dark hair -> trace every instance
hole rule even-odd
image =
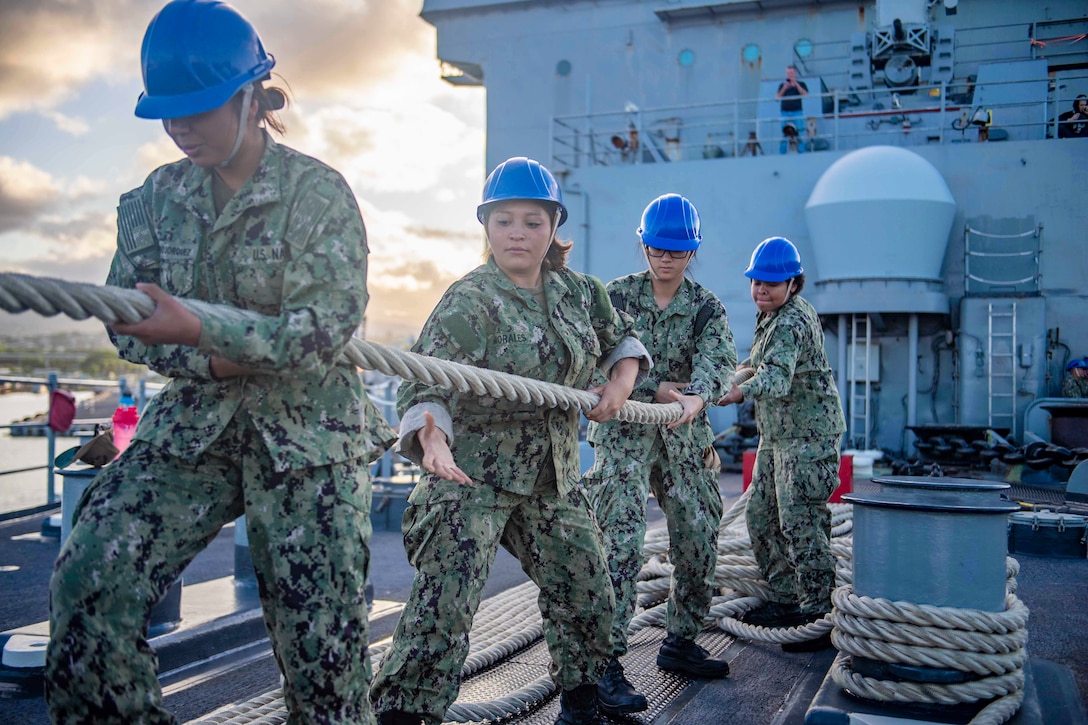
[[[282,136],[286,131],[285,125],[275,112],[289,106],[289,100],[285,90],[275,86],[265,87],[263,81],[254,84],[253,98],[258,102],[257,119],[258,124],[262,123],[268,128]]]
[[[558,231],[541,263],[542,269],[556,271],[563,269],[566,265],[566,260],[573,245],[573,241],[564,241],[559,238]],[[541,200],[531,199],[525,201],[531,201],[538,204],[546,210],[550,219],[554,219],[557,206],[555,203]],[[493,205],[488,205],[483,211],[483,224],[486,229],[491,213]],[[485,262],[493,256],[489,243],[483,250],[483,258]]]

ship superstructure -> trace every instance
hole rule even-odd
[[[438,53],[447,81],[487,89],[487,168],[514,154],[539,158],[560,175],[571,216],[572,266],[607,280],[643,267],[634,231],[644,204],[663,192],[680,192],[700,208],[705,242],[692,271],[725,302],[741,350],[751,339],[755,313],[742,273],[752,248],[766,236],[787,235],[802,251],[807,277],[805,295],[821,313],[849,424],[846,446],[954,462],[986,428],[1015,442],[1049,437],[1054,417],[1081,416],[1086,410],[1057,400],[1066,361],[1088,354],[1088,326],[1084,321],[1088,272],[1088,139],[1058,138],[1059,118],[1088,87],[1088,12],[1084,3],[977,0],[842,2],[834,0],[643,0],[425,0],[421,15],[438,29]],[[800,112],[784,114],[775,95],[791,64],[808,89]],[[735,411],[717,408],[711,415],[718,430],[732,423]]]

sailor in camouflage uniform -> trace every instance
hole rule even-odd
[[[367,304],[365,230],[352,192],[334,169],[272,141],[263,126],[283,131],[273,112],[285,104],[282,90],[262,86],[273,63],[249,22],[229,6],[209,0],[179,0],[166,5],[148,27],[143,48],[145,87],[135,110],[139,117],[164,118],[164,128],[188,158],[159,168],[120,201],[118,247],[107,283],[145,290],[157,303],[152,317],[133,325],[116,324],[110,334],[121,356],[172,379],[147,405],[131,445],[93,480],[77,508],[73,530],[60,552],[51,583],[51,631],[44,690],[55,724],[172,724],[176,719],[162,707],[156,657],[145,638],[150,609],[221,528],[244,513],[268,633],[281,671],[289,723],[373,724],[369,704],[368,622],[364,591],[369,559],[369,455],[375,442],[365,426],[368,400],[354,366],[339,361]],[[259,312],[261,321],[200,320],[175,298],[193,298]],[[234,39],[237,44],[212,46],[207,38]]]
[[[609,629],[614,603],[599,532],[580,484],[577,430],[580,412],[455,392],[413,381],[402,385],[397,397],[401,420],[401,453],[420,463],[425,472],[411,494],[402,524],[406,551],[417,575],[388,651],[377,668],[371,698],[382,724],[440,723],[459,690],[461,668],[468,652],[470,627],[499,544],[514,554],[540,590],[539,603],[552,662],[552,674],[561,691],[559,723],[591,725],[598,722],[596,684],[612,652]],[[488,176],[478,214],[489,238],[485,263],[453,284],[431,314],[414,349],[417,353],[585,390],[598,366],[611,380],[599,388],[600,402],[586,417],[602,422],[622,407],[649,358],[629,322],[613,309],[602,282],[564,267],[570,244],[559,242],[554,233],[567,215],[555,177],[535,160],[517,156],[502,163]]]
[[[1066,375],[1062,384],[1062,396],[1072,398],[1088,398],[1088,357],[1071,360],[1066,366]]]
[[[584,478],[605,538],[617,608],[612,624],[613,656],[598,689],[603,711],[615,715],[646,710],[647,701],[626,678],[618,658],[627,653],[627,630],[637,605],[636,580],[641,568],[647,498],[651,489],[664,513],[670,536],[670,559],[674,565],[667,608],[667,635],[659,653],[658,666],[693,677],[725,677],[729,664],[712,658],[694,642],[712,600],[718,527],[723,509],[718,483],[720,462],[713,447],[713,433],[705,409],[724,395],[738,359],[725,308],[713,293],[684,275],[701,242],[700,221],[696,206],[679,194],[666,194],[652,201],[644,211],[638,233],[649,270],[616,279],[606,286],[615,308],[630,314],[656,364],[648,377],[637,386],[631,398],[645,403],[682,403],[683,417],[667,425],[653,426],[614,420],[590,424],[588,437],[595,450],[595,464]]]
[[[755,368],[754,377],[732,388],[722,404],[753,400],[760,439],[746,515],[756,561],[771,590],[768,603],[744,616],[744,621],[761,626],[791,626],[813,621],[830,611],[835,578],[835,559],[830,547],[830,512],[826,504],[838,483],[839,447],[845,423],[837,388],[826,356],[821,322],[812,305],[798,295],[805,282],[798,249],[787,239],[775,236],[757,245],[745,274],[749,279],[753,299],[759,311],[750,356],[741,366]],[[782,645],[786,650],[811,649],[830,645],[829,634],[815,641]]]

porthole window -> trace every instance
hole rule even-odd
[[[742,57],[745,62],[753,64],[758,62],[761,58],[761,50],[759,46],[755,44],[746,44],[742,50]]]
[[[688,67],[694,64],[695,58],[695,52],[689,49],[683,49],[678,56],[678,62],[681,67]]]
[[[573,67],[569,61],[564,59],[565,60],[561,60],[557,63],[556,70],[557,75],[564,77],[569,76]]]
[[[794,45],[794,50],[797,56],[802,59],[807,58],[813,53],[813,45],[811,41],[807,39],[799,39]]]

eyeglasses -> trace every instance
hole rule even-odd
[[[693,253],[689,250],[679,251],[662,249],[653,247],[646,245],[646,252],[650,257],[661,258],[667,255],[670,259],[681,260],[688,258]]]

